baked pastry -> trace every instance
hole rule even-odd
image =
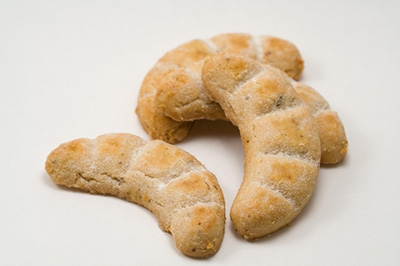
[[[296,79],[300,77],[303,67],[303,61],[297,48],[289,42],[278,38],[266,36],[254,37],[248,34],[222,34],[207,40],[194,40],[184,44],[165,54],[148,73],[144,79],[141,86],[136,112],[143,127],[148,134],[154,139],[161,139],[170,143],[175,143],[184,139],[190,131],[192,123],[184,121],[177,121],[172,119],[164,114],[162,103],[157,103],[156,98],[161,86],[164,90],[168,90],[167,97],[174,96],[170,93],[179,93],[179,86],[183,85],[187,86],[182,104],[190,103],[189,109],[194,105],[200,115],[206,111],[201,109],[202,102],[192,100],[199,97],[208,105],[212,105],[211,112],[215,109],[221,109],[218,105],[207,98],[201,80],[201,70],[205,59],[210,56],[220,52],[238,53],[258,60],[263,63],[270,64],[284,71],[291,77]],[[192,120],[186,116],[184,120]],[[167,88],[172,83],[173,87]]]
[[[269,234],[285,226],[297,216],[309,200],[314,190],[319,170],[320,154],[320,144],[317,126],[310,110],[299,97],[286,77],[280,70],[243,56],[230,54],[218,54],[206,60],[203,67],[202,76],[206,92],[211,99],[220,104],[227,118],[234,124],[238,126],[245,153],[244,178],[230,211],[231,219],[237,232],[246,239],[256,239]]]
[[[69,187],[78,188],[91,193],[112,195],[117,197],[143,206],[151,211],[158,219],[161,229],[172,234],[177,247],[183,254],[193,257],[207,257],[216,253],[219,249],[223,239],[225,224],[225,210],[223,193],[214,175],[210,172],[195,158],[183,150],[159,140],[151,141],[145,141],[136,136],[128,134],[106,134],[93,139],[78,139],[62,144],[49,154],[45,165],[45,169],[55,183]]]

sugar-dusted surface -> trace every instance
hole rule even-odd
[[[400,68],[398,1],[252,1],[43,1],[0,1],[0,55],[1,163],[2,169],[0,201],[0,265],[175,265],[297,265],[368,265],[398,266],[400,241],[400,196],[398,192],[400,171],[400,123],[400,81],[397,73]],[[228,218],[224,240],[219,252],[210,259],[198,261],[185,257],[176,249],[172,236],[160,231],[155,217],[145,208],[113,197],[95,196],[54,185],[44,170],[44,161],[51,150],[64,141],[82,137],[91,138],[109,132],[129,132],[148,139],[134,113],[141,80],[158,59],[170,49],[194,38],[206,38],[225,32],[246,32],[256,35],[270,34],[292,41],[301,51],[305,66],[301,81],[318,90],[341,117],[350,144],[346,158],[337,166],[321,168],[316,190],[305,209],[290,226],[260,241],[249,243],[235,233]],[[228,123],[202,121],[195,124],[186,140],[178,145],[191,153],[216,175],[224,193],[229,211],[243,176],[243,151],[237,129]]]
[[[243,144],[245,157],[243,181],[232,205],[230,216],[236,231],[246,239],[251,240],[266,236],[286,226],[298,215],[310,198],[315,189],[319,168],[321,151],[320,141],[317,126],[311,112],[296,93],[286,75],[279,70],[269,65],[263,65],[249,57],[233,54],[218,54],[207,59],[203,67],[202,76],[207,95],[213,100],[220,104],[228,119],[238,126]]]
[[[223,239],[225,228],[225,203],[222,191],[215,176],[210,172],[194,157],[190,154],[177,147],[158,140],[147,142],[132,134],[106,134],[93,139],[78,139],[64,143],[50,153],[45,164],[45,168],[50,177],[56,184],[79,189],[93,194],[110,195],[138,204],[148,209],[157,217],[161,229],[172,234],[177,247],[182,253],[191,257],[202,258],[214,255],[219,249]]]
[[[297,48],[290,42],[276,37],[268,36],[254,37],[247,33],[238,33],[223,33],[205,40],[198,38],[188,41],[169,51],[159,59],[146,75],[141,85],[136,112],[145,131],[154,139],[161,139],[170,143],[176,143],[182,141],[189,133],[192,124],[190,121],[208,118],[214,119],[224,118],[223,113],[219,106],[208,98],[204,90],[201,77],[201,69],[206,58],[217,53],[226,52],[245,55],[262,62],[271,64],[285,71],[294,78],[299,78],[303,68],[303,61]],[[260,49],[264,51],[263,55],[258,54]],[[256,47],[257,43],[262,47]],[[259,38],[259,42],[254,41]]]

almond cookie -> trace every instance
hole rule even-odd
[[[231,219],[237,232],[246,239],[255,239],[269,234],[285,226],[298,215],[310,198],[314,190],[319,170],[320,155],[320,144],[317,126],[310,110],[300,98],[285,75],[279,70],[270,66],[261,64],[247,57],[230,54],[220,54],[205,60],[202,77],[206,92],[211,99],[220,104],[227,118],[239,128],[245,154],[244,179],[234,200],[230,213]]]
[[[184,92],[183,97],[178,96],[181,105],[190,105],[194,104],[199,111],[198,114],[205,112],[201,108],[202,103],[198,101],[192,102],[201,95],[203,101],[214,106],[213,108],[221,109],[217,104],[212,102],[205,94],[201,79],[201,70],[205,59],[210,56],[220,52],[228,52],[242,54],[260,61],[264,63],[270,64],[284,71],[293,78],[299,78],[303,68],[303,61],[297,48],[289,42],[278,38],[266,36],[254,37],[248,34],[222,34],[207,40],[194,40],[184,44],[165,54],[148,73],[144,79],[141,86],[136,112],[143,127],[148,134],[154,139],[161,139],[170,143],[175,143],[184,139],[190,131],[192,124],[191,122],[179,121],[174,120],[164,114],[163,109],[163,104],[156,101],[157,94],[162,86],[167,98],[174,97],[174,93],[179,93],[179,85],[175,84],[187,85],[189,90]],[[171,88],[168,86],[174,84]],[[186,117],[185,120],[191,120]]]
[[[198,160],[188,153],[176,147],[158,140],[147,142],[136,136],[128,134],[106,134],[93,139],[78,139],[62,144],[49,154],[45,165],[45,169],[55,183],[69,187],[78,188],[91,193],[111,195],[143,206],[151,211],[158,219],[160,228],[166,232],[170,232],[174,238],[176,246],[183,254],[193,257],[207,257],[216,253],[219,249],[223,239],[225,224],[225,205],[222,191],[214,175],[205,168]]]

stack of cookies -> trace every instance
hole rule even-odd
[[[193,257],[207,257],[217,253],[222,242],[225,226],[225,204],[223,194],[216,177],[191,155],[172,145],[187,137],[195,120],[203,119],[216,120],[228,120],[239,128],[245,154],[243,181],[230,210],[230,218],[237,232],[247,240],[256,239],[267,235],[287,225],[298,215],[309,200],[315,188],[320,164],[335,164],[342,161],[347,151],[347,141],[344,128],[336,112],[331,110],[327,101],[313,88],[297,81],[300,77],[303,69],[303,61],[298,50],[292,43],[275,37],[263,36],[255,37],[248,34],[222,34],[206,40],[192,40],[165,54],[146,75],[141,86],[136,112],[143,127],[154,141],[145,141],[131,134],[109,134],[100,136],[93,140],[81,139],[62,144],[49,155],[46,164],[46,170],[55,183],[82,189],[91,193],[112,195],[144,206],[156,215],[163,230],[172,234],[177,247],[183,254]]]

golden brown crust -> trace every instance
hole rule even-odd
[[[210,98],[220,104],[228,119],[238,126],[240,132],[245,154],[245,173],[243,181],[231,209],[230,216],[236,230],[247,239],[255,239],[269,234],[286,225],[298,215],[313,193],[319,169],[320,151],[320,144],[317,127],[310,111],[301,100],[291,85],[285,74],[275,68],[258,63],[250,58],[237,55],[219,54],[206,60],[203,69],[203,83]]]
[[[141,87],[136,112],[143,127],[153,139],[161,139],[170,143],[175,143],[184,139],[191,129],[191,122],[177,121],[165,116],[164,112],[170,102],[174,101],[175,95],[179,98],[176,103],[184,108],[192,105],[199,110],[195,115],[197,120],[204,112],[201,107],[204,103],[211,103],[211,112],[221,108],[209,100],[203,90],[201,79],[202,64],[206,58],[220,52],[233,52],[256,58],[262,62],[275,65],[295,78],[300,77],[303,67],[303,61],[296,47],[289,42],[273,37],[264,36],[254,37],[248,34],[222,34],[207,40],[194,40],[180,46],[164,55],[150,71],[146,76]],[[192,120],[188,114],[180,119]],[[194,100],[200,96],[201,101]],[[180,94],[183,86],[184,94]],[[158,101],[157,97],[163,100]],[[173,115],[173,109],[170,114]]]
[[[138,137],[128,134],[106,134],[93,139],[78,139],[62,144],[49,154],[45,166],[47,172],[55,183],[84,190],[91,193],[112,195],[141,205],[152,211],[158,219],[161,229],[172,234],[177,247],[183,254],[193,257],[207,257],[216,253],[219,249],[223,239],[225,223],[225,215],[224,198],[220,187],[214,175],[207,170],[198,160],[188,153],[176,147],[161,141],[153,141],[147,142]]]
[[[270,38],[261,36],[259,42],[262,49],[262,59],[259,61],[262,63],[267,63],[285,72],[289,76],[295,80],[300,79],[301,75],[301,71],[304,67],[304,62],[300,56],[298,51],[293,44],[288,45],[287,41],[277,38]]]
[[[166,116],[156,108],[155,101],[155,94],[159,85],[159,84],[164,76],[173,71],[174,65],[166,65],[159,63],[146,75],[143,81],[139,97],[139,103],[136,110],[139,120],[145,130],[150,136],[153,139],[160,139],[170,143],[178,142],[187,136],[190,131],[192,124],[187,122],[178,122]]]

